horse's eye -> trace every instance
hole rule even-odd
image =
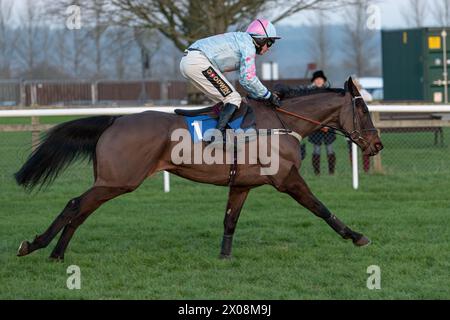
[[[364,103],[360,104],[359,107],[360,105],[364,114],[365,114],[369,112],[367,105]]]

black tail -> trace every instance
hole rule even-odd
[[[72,163],[77,158],[93,160],[97,143],[100,137],[107,128],[112,125],[117,116],[96,116],[87,118],[79,119],[63,123],[53,128],[48,132],[35,151],[31,154],[26,162],[22,167],[15,175],[16,182],[20,185],[27,189],[32,189],[39,184],[44,185],[49,184],[54,181],[60,172]]]

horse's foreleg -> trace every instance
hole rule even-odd
[[[277,188],[293,197],[296,201],[319,217],[326,221],[329,226],[345,239],[351,239],[355,245],[360,246],[368,245],[371,241],[364,236],[352,230],[341,221],[333,214],[329,211],[327,207],[320,202],[312,193],[306,183],[295,168],[292,168],[290,174],[281,187]]]
[[[220,258],[231,258],[232,242],[235,229],[241,210],[245,201],[250,190],[249,188],[230,187],[229,195],[225,214],[224,223],[224,232],[221,250]]]

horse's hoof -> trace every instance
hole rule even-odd
[[[29,242],[25,240],[20,245],[18,249],[17,256],[19,257],[27,255],[31,252],[29,250],[30,244]]]
[[[58,256],[51,256],[53,255],[49,256],[49,259],[48,257],[49,262],[62,263],[64,262],[64,257]]]
[[[353,242],[355,246],[362,247],[367,246],[371,244],[371,240],[365,236],[361,236],[357,241],[353,241]]]
[[[232,259],[232,255],[231,254],[229,255],[224,254],[220,254],[219,258],[222,260],[230,260]]]

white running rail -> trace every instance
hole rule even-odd
[[[0,110],[0,117],[28,117],[51,116],[78,116],[101,115],[115,115],[132,114],[147,111],[155,111],[173,113],[175,109],[179,108],[188,109],[198,109],[206,106],[179,106],[175,107],[169,106],[149,106],[147,107],[118,107],[96,108],[72,108],[34,109],[26,109],[4,110]],[[422,112],[425,113],[450,113],[450,105],[408,105],[368,105],[370,112],[414,113]],[[352,148],[352,154],[353,158],[352,165],[352,176],[353,188],[356,190],[359,186],[357,154],[357,148],[353,143]],[[170,187],[169,174],[164,171],[164,188],[165,192],[170,192]]]

